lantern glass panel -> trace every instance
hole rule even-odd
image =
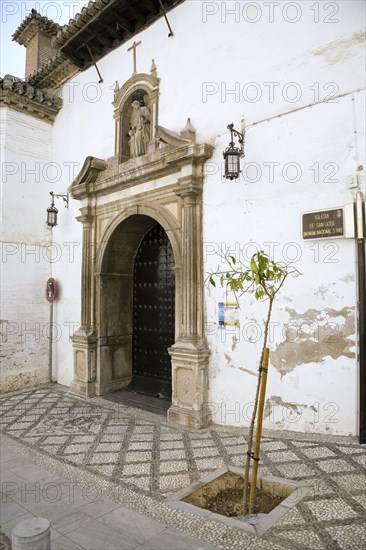
[[[226,167],[225,165],[226,171],[226,177],[231,179],[235,179],[239,176],[240,170],[240,159],[238,154],[234,153],[228,153],[226,156]]]
[[[57,215],[58,211],[55,207],[51,207],[47,209],[47,225],[53,227],[57,225]]]

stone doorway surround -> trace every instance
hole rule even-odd
[[[69,391],[82,396],[99,396],[125,387],[130,383],[132,372],[132,284],[134,258],[140,242],[147,231],[158,222],[166,232],[173,249],[175,264],[176,305],[175,342],[169,350],[172,364],[172,405],[168,412],[168,420],[184,426],[198,429],[208,423],[207,395],[208,383],[207,373],[209,352],[204,330],[202,236],[202,192],[204,176],[204,163],[212,156],[213,147],[206,143],[196,144],[194,132],[189,120],[181,135],[156,125],[146,155],[122,161],[117,138],[115,156],[107,160],[88,156],[78,176],[69,188],[70,195],[81,202],[79,221],[83,224],[81,300],[81,326],[73,336],[74,358],[74,377]],[[131,101],[132,91],[155,78],[153,72],[151,78],[146,75],[135,75],[122,88],[125,101]],[[119,91],[115,90],[116,130],[122,126],[117,114],[126,112],[126,106],[121,99]],[[157,100],[156,88],[152,96]],[[156,102],[153,113],[157,113]]]

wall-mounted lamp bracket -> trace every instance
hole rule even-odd
[[[48,226],[52,228],[53,227],[57,225],[57,218],[58,210],[55,206],[54,203],[54,199],[56,198],[60,198],[66,203],[64,207],[68,209],[69,203],[69,194],[67,193],[56,194],[52,191],[50,192],[51,198],[51,203],[50,207],[47,208],[47,218],[46,222]]]
[[[244,151],[245,133],[242,133],[236,130],[233,123],[232,123],[227,126],[227,127],[231,133],[231,141],[230,145],[234,148],[234,143],[233,136],[235,136],[238,138],[238,142],[240,145],[241,156],[243,159],[244,155]]]
[[[51,191],[50,194],[52,198],[52,204],[54,204],[54,198],[62,198],[62,200],[66,203],[64,207],[68,209],[69,203],[69,195],[66,191],[66,193],[56,194]]]

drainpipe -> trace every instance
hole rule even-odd
[[[357,304],[358,306],[358,333],[359,337],[358,346],[359,370],[359,443],[366,444],[366,308],[365,304],[366,296],[366,278],[365,255],[365,214],[363,193],[359,191],[356,195],[356,201],[354,205],[355,211],[355,228],[356,244],[357,266],[358,296]]]
[[[52,360],[53,332],[53,300],[50,304],[50,311],[49,332],[49,360],[48,365],[49,379],[49,383],[52,383],[52,369],[53,371],[52,364]]]

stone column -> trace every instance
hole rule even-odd
[[[86,208],[85,212],[77,218],[83,225],[82,268],[81,291],[81,326],[75,333],[72,338],[74,350],[74,379],[71,384],[70,389],[71,392],[82,396],[91,397],[95,395],[96,357],[97,338],[94,329],[94,295],[93,272],[94,259],[93,238],[93,217]]]
[[[182,313],[181,333],[176,343],[169,349],[172,360],[172,376],[173,388],[172,405],[168,412],[168,419],[176,423],[192,428],[204,427],[208,423],[207,398],[208,378],[207,373],[209,352],[203,332],[203,287],[201,201],[201,190],[200,186],[193,184],[190,177],[179,181],[179,188],[177,193],[182,199]]]

